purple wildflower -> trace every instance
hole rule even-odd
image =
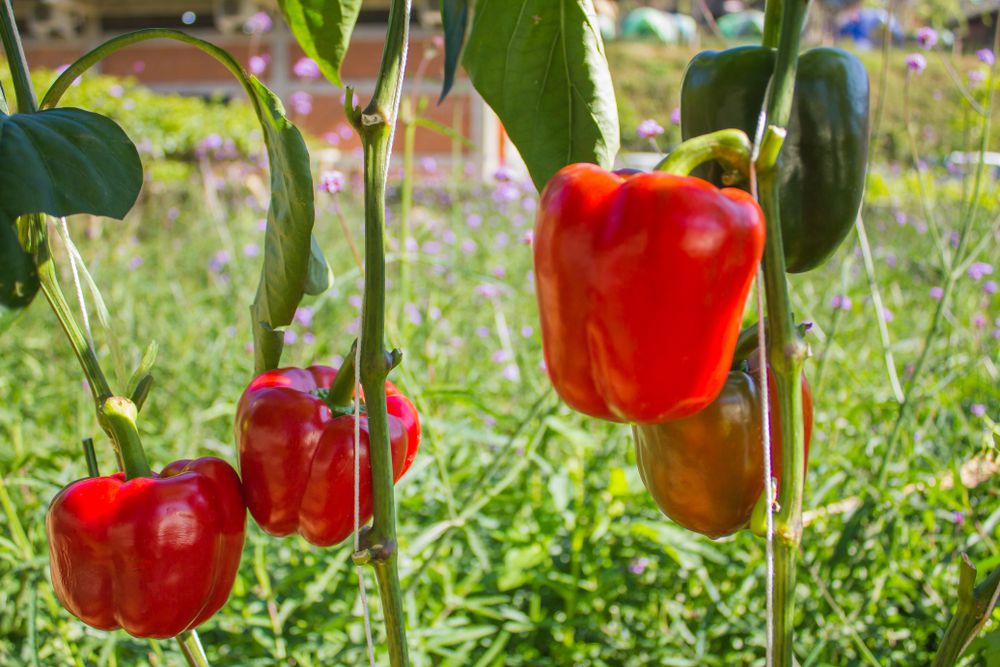
[[[648,139],[664,134],[664,128],[658,124],[654,119],[647,119],[642,121],[641,121],[637,129],[637,133],[639,137]]]
[[[995,56],[992,50],[987,48],[983,48],[976,52],[976,57],[982,62],[989,66],[993,65],[995,61]]]
[[[346,182],[346,178],[344,174],[337,170],[324,171],[321,175],[319,186],[320,190],[331,194],[335,194],[341,192]]]
[[[316,61],[308,57],[302,57],[293,64],[293,72],[298,78],[310,80],[318,78],[321,74],[320,68]]]
[[[931,27],[926,26],[919,29],[916,34],[916,40],[919,46],[924,49],[930,49],[938,42],[938,33]]]
[[[907,55],[905,61],[908,71],[916,74],[920,74],[926,69],[927,63],[926,59],[923,54],[917,53],[912,53]]]
[[[985,276],[993,273],[993,266],[984,262],[974,262],[969,268],[967,274],[974,280],[980,280]]]
[[[939,286],[934,286],[929,291],[929,296],[935,300],[939,300],[943,298],[944,292],[943,288]]]

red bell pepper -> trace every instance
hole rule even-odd
[[[558,393],[573,409],[602,419],[648,423],[687,417],[705,407],[717,397],[728,375],[745,301],[764,248],[765,223],[761,209],[748,193],[732,188],[720,189],[697,178],[664,173],[619,175],[590,164],[574,164],[560,170],[542,191],[534,243],[535,272],[543,345],[548,372]]]
[[[341,542],[354,531],[354,416],[346,408],[343,414],[335,414],[317,391],[331,387],[338,371],[327,366],[312,366],[306,369],[286,368],[266,372],[253,380],[239,399],[235,426],[240,468],[248,507],[252,516],[265,531],[275,536],[284,536],[297,531],[316,546],[328,546]],[[412,463],[419,446],[420,430],[419,418],[413,404],[388,380],[386,384],[388,420],[394,476],[396,482]],[[363,413],[360,419],[359,480],[359,520],[362,525],[372,518],[372,483],[369,453],[368,419]]]
[[[64,608],[89,625],[106,631],[121,627],[135,637],[168,638],[200,625],[222,607],[229,595],[236,576],[244,543],[246,510],[238,476],[229,464],[214,457],[171,462],[159,475],[126,479],[123,473],[79,480],[60,490],[50,505],[46,519],[53,587]]]

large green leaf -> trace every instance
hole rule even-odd
[[[0,263],[0,332],[8,328],[23,309],[31,303],[39,287],[38,273],[31,257],[19,242],[15,221],[19,216],[38,213],[60,216],[83,213],[122,218],[135,202],[142,184],[143,172],[136,148],[119,126],[109,118],[79,109],[67,108],[34,113],[9,115],[0,112]]]
[[[143,170],[136,148],[121,128],[109,118],[80,109],[64,108],[21,114],[0,116],[0,220],[10,223],[21,214],[44,213],[57,217],[80,213],[122,218],[134,204],[142,185]]]
[[[323,75],[336,86],[342,86],[340,70],[350,39],[362,5],[362,0],[278,0],[278,5],[296,40],[308,56],[317,62]]]
[[[312,237],[314,218],[313,185],[308,152],[300,132],[287,118],[281,101],[261,82],[247,73],[231,55],[210,43],[179,31],[168,29],[149,29],[126,34],[112,39],[83,56],[64,71],[52,85],[42,102],[42,107],[53,106],[75,78],[106,56],[128,45],[151,39],[166,38],[188,43],[216,58],[239,80],[248,95],[260,122],[269,159],[271,197],[266,227],[263,266],[256,296],[251,308],[255,345],[255,368],[258,373],[278,366],[285,337],[280,328],[289,325],[304,293],[319,293],[328,288],[330,272]]]
[[[439,102],[443,101],[452,87],[467,29],[470,0],[440,0],[440,5],[444,34],[444,71],[442,89]]]
[[[613,87],[595,14],[591,0],[478,0],[475,4],[474,18],[462,62],[475,87],[497,114],[524,160],[537,188],[541,189],[556,171],[570,163],[589,162],[610,168],[619,147],[618,119]]]

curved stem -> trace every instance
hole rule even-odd
[[[656,166],[654,170],[679,175],[687,175],[701,164],[714,160],[720,163],[728,170],[739,172],[743,179],[748,179],[752,148],[751,142],[745,133],[736,129],[726,129],[695,137],[684,142],[677,147]]]
[[[364,110],[353,108],[352,93],[347,97],[348,115],[361,137],[364,156],[365,206],[365,284],[363,298],[360,373],[367,409],[373,494],[373,523],[354,562],[372,564],[379,586],[391,666],[400,667],[408,664],[404,614],[398,573],[392,461],[386,404],[385,381],[390,370],[400,359],[399,351],[387,354],[385,347],[385,195],[389,156],[399,108],[409,33],[411,0],[392,0],[389,21],[380,69],[373,97]]]
[[[99,412],[99,418],[105,429],[109,433],[122,461],[126,480],[130,480],[139,477],[151,477],[152,473],[143,450],[135,422],[137,411],[135,406],[128,398],[114,396],[106,399]]]

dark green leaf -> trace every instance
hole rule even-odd
[[[0,219],[8,224],[22,214],[45,213],[56,217],[80,213],[122,218],[134,204],[142,184],[143,172],[136,148],[121,128],[109,118],[79,109],[66,108],[0,117],[0,208]]]
[[[0,332],[6,330],[30,303],[37,292],[39,285],[37,270],[31,257],[20,244],[15,226],[12,221],[0,220]]]
[[[455,74],[467,29],[469,9],[469,0],[440,0],[440,5],[445,39],[444,54],[445,58],[442,90],[439,103],[444,100],[453,85]]]
[[[269,160],[271,197],[266,227],[263,266],[256,296],[251,308],[255,346],[255,368],[258,373],[275,368],[279,364],[283,343],[282,327],[289,325],[304,293],[319,293],[328,286],[330,271],[312,237],[314,218],[313,186],[308,152],[301,134],[285,115],[281,101],[256,78],[248,74],[230,54],[206,41],[173,29],[147,29],[115,37],[93,50],[68,67],[51,86],[42,103],[43,107],[55,105],[72,81],[97,62],[125,46],[151,39],[166,38],[188,43],[217,59],[239,80],[249,97],[261,125]]]
[[[317,62],[324,76],[336,86],[342,86],[340,70],[363,0],[278,0],[279,7],[295,38],[308,56]]]
[[[590,0],[480,0],[476,3],[472,26],[462,61],[475,87],[497,114],[524,160],[537,188],[541,189],[553,174],[565,165],[578,162],[592,162],[609,169],[620,145],[618,120],[613,87],[595,14]]]

